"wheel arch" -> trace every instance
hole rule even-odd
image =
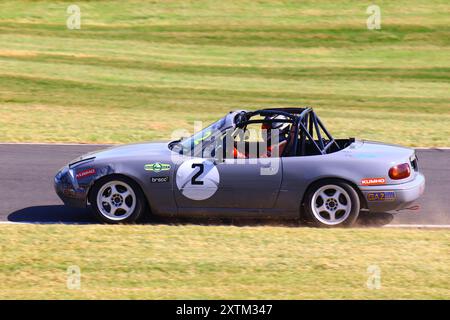
[[[148,198],[140,181],[134,177],[126,174],[120,173],[109,173],[111,174],[104,175],[92,181],[87,191],[86,204],[88,204],[91,202],[92,190],[94,186],[95,185],[100,182],[104,179],[114,177],[121,177],[129,179],[133,181],[140,189],[146,200],[147,207],[148,209],[151,214],[152,210],[151,204]]]
[[[360,201],[360,205],[361,209],[365,209],[369,208],[367,202],[358,186],[353,182],[347,179],[341,177],[335,176],[328,176],[326,177],[322,177],[314,180],[309,183],[303,194],[300,205],[300,217],[301,219],[304,215],[304,205],[306,197],[308,193],[315,184],[325,181],[330,180],[338,180],[342,182],[346,183],[353,187],[356,192],[358,195]]]

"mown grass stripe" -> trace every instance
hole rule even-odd
[[[28,61],[71,64],[78,65],[87,65],[118,68],[145,70],[154,70],[173,73],[185,73],[202,75],[241,76],[256,78],[297,79],[301,80],[304,77],[313,77],[316,79],[359,79],[364,80],[374,76],[381,81],[392,80],[420,80],[435,81],[448,80],[450,77],[450,68],[410,68],[364,67],[353,68],[345,67],[262,67],[234,66],[206,65],[195,65],[172,62],[165,63],[148,61],[140,61],[132,59],[122,59],[112,58],[75,56],[56,54],[47,54],[35,53],[27,55],[13,54],[9,53],[4,56],[0,50],[0,58],[17,61]]]
[[[67,2],[33,1],[18,2],[7,0],[0,4],[0,141],[99,142],[126,142],[170,137],[172,129],[189,128],[194,120],[212,121],[231,109],[309,105],[315,107],[335,136],[354,136],[415,146],[450,145],[450,67],[448,61],[450,29],[446,23],[449,5],[443,0],[383,3],[382,30],[369,32],[366,27],[366,5],[347,1],[336,3],[331,1],[307,2],[264,1],[256,2],[202,0],[178,2],[157,1],[151,2],[135,1],[124,3],[119,1],[81,2],[82,29],[70,31],[65,26]]]

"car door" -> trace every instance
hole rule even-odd
[[[280,158],[266,159],[225,159],[220,162],[202,158],[192,158],[185,161],[177,167],[175,178],[174,197],[179,208],[207,208],[252,209],[265,209],[272,208],[276,201],[282,181],[282,164]]]
[[[232,207],[237,208],[268,209],[273,207],[278,196],[282,179],[282,164],[280,158],[272,159],[226,159],[218,165],[218,170],[222,178],[221,187],[225,190],[230,190],[233,196],[233,200]]]

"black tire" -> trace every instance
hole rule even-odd
[[[326,179],[313,184],[308,190],[305,197],[303,205],[306,221],[314,226],[319,227],[331,228],[342,227],[349,227],[353,225],[357,219],[360,211],[360,200],[357,191],[350,185],[342,180],[334,179]],[[334,188],[335,193],[332,192]]]
[[[103,223],[112,224],[128,224],[137,222],[141,218],[143,217],[147,209],[147,204],[146,199],[141,189],[137,183],[131,179],[120,175],[112,175],[101,178],[97,181],[92,188],[90,195],[91,210],[96,219]],[[110,195],[109,200],[101,203],[98,202],[99,194],[101,191],[104,197]],[[108,203],[110,202],[116,204],[121,203],[121,207],[116,207]],[[117,192],[113,193],[111,187],[107,187],[112,184]],[[128,196],[124,190],[130,188]],[[119,198],[118,202],[112,202]],[[122,209],[122,204],[125,209]]]

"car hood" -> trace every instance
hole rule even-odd
[[[146,143],[139,143],[114,146],[107,148],[91,152],[83,155],[71,161],[70,164],[73,164],[87,159],[94,158],[97,160],[126,157],[138,157],[143,156],[151,158],[154,156],[160,156],[171,152],[168,147],[168,142],[148,142]]]

